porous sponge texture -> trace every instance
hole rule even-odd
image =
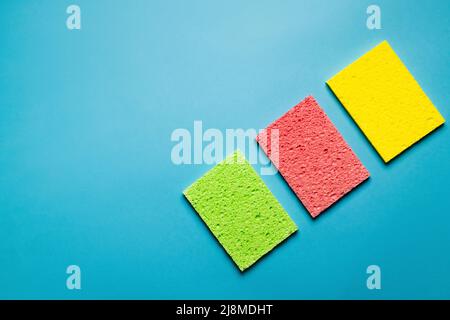
[[[257,141],[306,208],[314,218],[347,193],[369,177],[369,173],[359,160],[313,97],[309,96],[277,120],[271,124],[257,136]],[[278,143],[274,143],[274,137],[278,136]]]
[[[237,151],[218,164],[184,191],[185,196],[242,272],[247,269],[281,242],[297,230],[297,227],[252,167],[241,153]]]
[[[386,40],[341,71],[327,82],[329,86],[357,124],[386,163],[445,122],[441,115]]]

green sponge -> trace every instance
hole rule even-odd
[[[252,167],[240,152],[236,151],[204,175],[184,191],[185,196],[242,272],[250,266],[297,230],[297,227]]]

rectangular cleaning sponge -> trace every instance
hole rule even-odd
[[[327,83],[386,163],[409,147],[445,122],[441,115],[388,43],[385,41],[380,44],[344,69],[332,78]]]
[[[277,245],[296,231],[297,227],[252,167],[245,159],[241,153],[237,151],[218,164],[184,191],[185,196],[242,272],[248,268]]]
[[[291,109],[280,118],[271,124],[257,136],[257,141],[306,208],[314,218],[347,193],[369,177],[368,172],[348,145],[314,98],[310,96]],[[273,137],[278,136],[278,144],[274,144]],[[277,134],[273,135],[276,129]]]

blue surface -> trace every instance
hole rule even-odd
[[[366,8],[373,1],[195,1],[148,1],[76,0],[82,11],[82,31],[68,31],[65,25],[67,7],[73,1],[0,1],[0,298],[330,298],[450,298],[450,203],[449,190],[450,132],[447,124],[386,166],[324,83],[327,79],[381,41],[387,39],[446,119],[450,120],[449,82],[450,18],[449,1],[377,1],[382,10],[382,30],[372,32],[366,28]],[[172,164],[170,133],[177,128],[192,129],[194,120],[202,120],[205,128],[262,128],[309,94],[314,95],[372,175],[369,180],[314,221],[279,175],[262,177],[296,223],[301,231],[242,275],[183,197],[181,191],[211,167],[206,165],[176,166]],[[366,289],[366,266],[377,263],[382,269],[382,291]],[[82,291],[66,290],[67,265],[78,264],[82,271]]]

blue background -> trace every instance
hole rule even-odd
[[[82,31],[69,31],[65,26],[69,1],[7,1],[0,2],[0,298],[310,298],[374,298],[450,298],[450,208],[449,191],[450,132],[447,124],[386,166],[325,84],[326,80],[381,41],[387,39],[445,118],[450,119],[449,96],[450,11],[448,1],[375,1],[382,9],[382,30],[371,31],[366,28],[366,8],[373,1],[206,1],[155,1],[76,0],[82,11]],[[372,175],[370,179],[314,221],[279,175],[262,177],[301,230],[242,275],[182,196],[182,190],[210,168],[206,165],[175,166],[171,161],[171,132],[177,128],[193,129],[193,120],[202,120],[205,128],[263,128],[307,95],[313,94]],[[72,263],[82,267],[82,291],[66,290],[66,267]],[[372,263],[382,267],[382,291],[366,289],[366,267]]]

